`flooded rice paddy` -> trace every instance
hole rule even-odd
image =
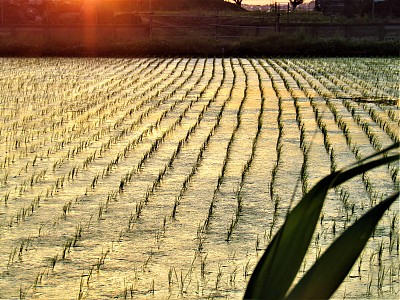
[[[399,67],[397,59],[301,59],[167,58],[117,59],[99,58],[59,58],[31,59],[1,58],[0,71],[0,298],[61,299],[174,299],[178,298],[197,299],[241,299],[254,266],[289,210],[318,179],[399,140]],[[310,250],[298,276],[303,274],[338,235],[371,207],[399,188],[398,165],[394,164],[371,171],[332,191],[325,204]],[[362,254],[333,298],[397,299],[399,295],[399,206],[398,200],[384,216]]]

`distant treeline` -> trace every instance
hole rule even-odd
[[[400,17],[400,5],[399,0],[331,0],[315,0],[315,10],[320,11],[325,15],[335,15],[339,14],[345,16],[349,18],[353,18],[357,16],[362,17],[377,17],[381,18],[394,17]]]
[[[90,18],[100,24],[108,24],[112,23],[116,15],[129,13],[130,14],[141,13],[153,11],[212,11],[216,10],[223,11],[245,11],[236,5],[219,0],[176,0],[172,1],[156,0],[0,0],[1,10],[1,24],[29,23],[33,24],[54,23],[63,24],[83,22]]]
[[[38,45],[19,43],[0,43],[0,56],[26,56],[30,57],[47,56],[77,56],[124,57],[163,56],[191,56],[195,57],[230,56],[242,57],[253,56],[284,57],[339,57],[400,56],[400,40],[377,41],[369,40],[348,40],[340,38],[320,39],[313,39],[300,35],[272,35],[262,39],[241,39],[236,41],[216,40],[211,38],[207,40],[190,39],[192,38],[167,40],[155,39],[143,40],[135,42],[117,42],[99,45],[94,47],[83,44],[67,47],[49,43]]]

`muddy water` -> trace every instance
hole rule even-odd
[[[385,101],[399,99],[395,76],[399,71],[394,59],[216,59],[160,58],[138,59],[1,59],[0,140],[0,298],[72,299],[147,298],[159,299],[170,298],[241,298],[255,264],[284,219],[287,212],[318,179],[398,140],[398,105]],[[307,270],[334,238],[372,206],[398,188],[397,164],[380,168],[346,184],[329,194],[310,250],[301,269],[300,276]],[[334,298],[398,298],[399,210],[396,203],[384,217],[362,255],[336,294]],[[353,100],[368,99],[367,103]]]

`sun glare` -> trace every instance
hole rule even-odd
[[[84,43],[86,50],[91,52],[95,51],[96,47],[97,35],[97,30],[96,28],[98,13],[97,14],[99,2],[96,0],[86,0],[83,4],[81,10],[81,16],[84,28]]]

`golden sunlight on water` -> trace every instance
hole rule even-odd
[[[398,99],[397,65],[390,59],[253,59],[219,58],[67,59],[11,59],[1,58],[0,141],[0,279],[0,298],[71,299],[98,299],[121,298],[145,299],[184,298],[241,298],[255,265],[274,234],[283,222],[287,212],[320,178],[398,140],[399,109],[394,100]],[[300,277],[337,235],[362,215],[367,209],[398,188],[398,165],[389,165],[359,177],[331,192],[323,210],[311,248],[301,269]],[[339,298],[397,298],[399,291],[398,271],[399,240],[398,229],[399,208],[395,204],[384,217],[364,252],[334,297]],[[386,83],[375,85],[377,75]],[[356,102],[359,97],[376,101]]]

